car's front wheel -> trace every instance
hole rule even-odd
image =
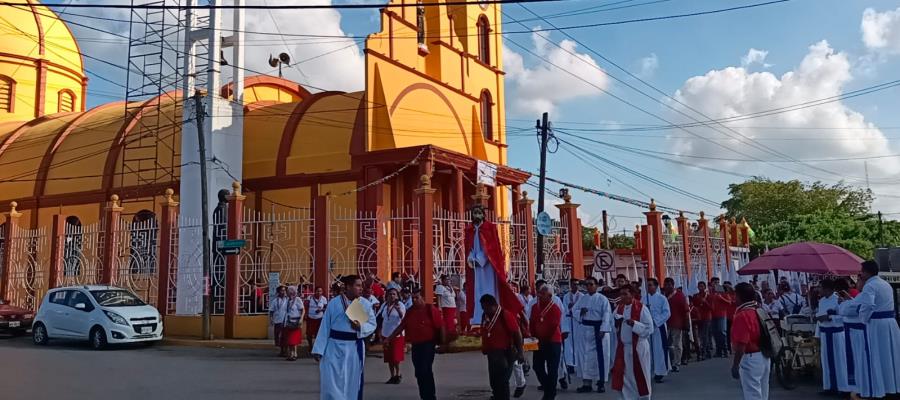
[[[104,349],[107,345],[107,339],[105,331],[102,327],[97,326],[92,329],[90,335],[90,339],[91,347],[95,350],[100,350]]]
[[[38,323],[34,325],[32,331],[33,343],[36,345],[45,345],[49,342],[49,338],[46,327],[42,323]]]

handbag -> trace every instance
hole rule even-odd
[[[292,318],[287,316],[284,325],[284,329],[298,329],[300,326],[300,318]],[[287,311],[288,315],[289,315],[294,303],[294,299],[288,304]]]

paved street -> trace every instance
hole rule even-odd
[[[170,346],[125,348],[96,352],[77,344],[54,344],[46,348],[34,347],[27,338],[0,339],[0,398],[7,400],[62,399],[126,399],[133,400],[168,399],[215,400],[248,399],[258,400],[291,398],[312,399],[318,395],[318,376],[316,364],[309,358],[292,363],[281,360],[264,351],[181,347]],[[684,399],[688,396],[705,399],[734,399],[738,392],[738,384],[730,378],[728,364],[723,359],[688,366],[681,373],[672,375],[664,384],[654,386],[654,399]],[[478,352],[438,356],[436,365],[439,399],[488,399],[486,363]],[[383,385],[388,376],[387,369],[378,357],[367,359],[365,399],[417,399],[412,368],[408,361],[403,364],[405,381],[400,385]],[[791,392],[775,390],[771,398],[780,400],[809,399],[818,389],[806,386]],[[613,393],[586,395],[562,392],[558,399],[617,398]],[[524,399],[539,398],[533,373]]]

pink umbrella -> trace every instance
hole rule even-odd
[[[829,244],[813,242],[800,242],[777,248],[758,257],[746,265],[737,272],[741,275],[765,274],[772,270],[813,273],[814,274],[828,274],[842,276],[856,275],[861,269],[862,259],[844,248]]]

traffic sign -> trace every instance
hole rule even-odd
[[[228,256],[229,255],[239,255],[241,251],[241,247],[231,247],[229,248],[224,248],[220,249],[220,254]]]
[[[234,240],[223,240],[217,241],[217,249],[239,249],[245,246],[247,240],[239,239]]]
[[[596,250],[594,257],[594,271],[605,272],[613,271],[615,267],[615,261],[614,253],[610,250]]]
[[[552,222],[551,218],[547,212],[541,211],[537,216],[536,220],[536,224],[537,230],[540,235],[547,236],[551,234],[552,230]]]

